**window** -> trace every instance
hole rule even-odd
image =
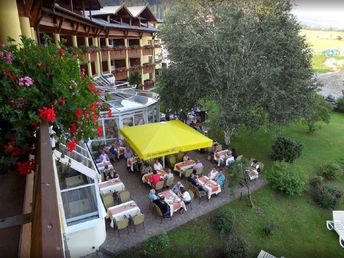
[[[128,127],[133,126],[133,117],[125,117],[127,118],[122,118],[123,127]]]
[[[104,119],[105,134],[105,138],[108,139],[118,138],[118,129],[117,122],[115,118],[111,118],[113,119]]]

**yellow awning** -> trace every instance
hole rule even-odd
[[[126,141],[141,159],[145,160],[187,151],[210,147],[212,146],[212,140],[202,134],[196,130],[178,120],[174,120],[166,122],[154,123],[130,127],[122,128],[119,130]]]

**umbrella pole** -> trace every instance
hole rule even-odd
[[[165,168],[165,156],[161,157],[163,158],[163,168]]]

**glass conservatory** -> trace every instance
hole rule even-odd
[[[107,142],[121,137],[119,133],[119,128],[156,122],[160,122],[160,112],[159,95],[153,92],[140,90],[130,87],[128,83],[121,83],[117,81],[113,84],[109,83],[106,78],[101,77],[94,78],[96,85],[101,91],[100,98],[105,103],[111,108],[111,112],[105,111],[101,112],[98,122],[103,127],[103,137],[96,140],[101,140]]]

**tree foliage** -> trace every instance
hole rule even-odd
[[[325,98],[317,94],[313,94],[312,97],[313,102],[310,109],[308,111],[305,115],[304,122],[307,124],[308,128],[308,133],[313,134],[316,130],[320,128],[320,127],[317,122],[323,122],[327,124],[330,122],[330,116],[332,109],[332,108],[331,104],[326,101]]]
[[[168,108],[177,113],[190,108],[200,100],[205,98],[214,100],[221,107],[217,119],[219,127],[223,129],[227,141],[244,125],[252,129],[257,129],[266,122],[270,125],[284,125],[292,122],[301,117],[307,109],[313,87],[311,82],[312,72],[310,63],[311,53],[303,38],[299,34],[300,27],[290,13],[290,2],[285,0],[271,1],[215,1],[193,0],[179,4],[166,15],[161,34],[169,52],[172,63],[162,74],[162,88],[161,96]]]

